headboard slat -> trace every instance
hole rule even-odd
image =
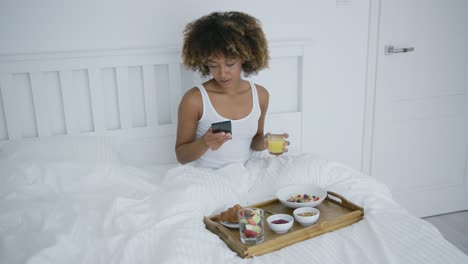
[[[88,73],[90,92],[91,105],[93,117],[94,131],[97,132],[101,132],[105,131],[104,108],[104,98],[102,89],[102,85],[100,73],[100,69],[92,67],[88,69]]]
[[[313,62],[312,54],[314,54],[313,46],[308,45],[303,47],[303,54],[301,60],[302,71],[300,73],[299,79],[302,87],[300,104],[302,113],[307,113],[308,120],[317,120],[316,116],[321,115],[322,111],[319,104],[314,103],[314,100],[318,100],[316,94],[317,89],[321,84],[313,81],[317,78],[311,78],[308,73],[320,72],[320,70],[313,68],[321,65]],[[304,117],[302,120],[302,131],[303,135],[307,135],[302,138],[302,146],[303,150],[315,150],[316,146],[315,142],[320,138],[321,134],[317,132],[320,130],[316,128],[314,123],[306,122]]]
[[[66,134],[70,135],[74,135],[79,134],[80,128],[79,111],[77,98],[79,97],[77,90],[73,88],[73,84],[72,71],[66,70],[62,70],[64,71],[60,71],[60,84],[62,91],[63,100],[64,106],[64,113],[66,129]]]
[[[20,98],[18,98],[18,93],[15,92],[15,88],[13,84],[13,79],[11,74],[0,74],[0,87],[2,95],[3,103],[8,135],[8,140],[16,140],[22,138],[22,119],[18,118],[18,114],[21,110],[20,105]]]
[[[119,110],[120,114],[121,128],[128,129],[132,127],[131,110],[130,102],[129,83],[129,75],[127,67],[116,67],[116,77],[118,93],[117,94],[118,98]]]
[[[154,65],[150,65],[146,64],[148,65],[143,65],[143,82],[145,105],[146,121],[148,127],[158,127],[158,117],[157,100],[157,96],[156,83],[155,78]]]
[[[49,90],[47,86],[45,85],[42,73],[40,72],[31,72],[30,75],[30,82],[36,122],[37,128],[37,132],[39,137],[51,135],[51,125],[50,112],[48,98]]]
[[[178,104],[180,99],[182,95],[181,80],[181,69],[180,64],[169,64],[169,85],[170,101],[171,119],[172,123],[176,123],[177,117]]]

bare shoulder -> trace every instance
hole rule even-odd
[[[193,87],[184,94],[179,105],[179,114],[193,116],[194,114],[200,117],[203,107],[202,96],[200,91],[197,87]]]
[[[190,106],[194,106],[201,105],[202,101],[202,97],[200,91],[197,87],[193,87],[186,92],[182,98],[181,102],[181,106],[184,105]]]
[[[262,110],[262,112],[266,112],[268,108],[269,102],[269,93],[267,89],[261,85],[255,84],[257,91],[259,103]]]
[[[257,91],[258,96],[261,103],[262,102],[266,100],[267,102],[269,98],[269,93],[267,89],[261,85],[255,84]]]

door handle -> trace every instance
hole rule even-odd
[[[385,55],[391,55],[395,53],[402,53],[411,52],[415,50],[415,48],[414,47],[402,48],[396,48],[392,45],[387,45],[384,47],[384,51]]]

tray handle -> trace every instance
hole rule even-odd
[[[219,235],[224,240],[230,239],[230,237],[224,226],[218,223],[215,223],[215,227],[214,227],[216,231]]]
[[[328,193],[327,198],[333,202],[344,206],[345,207],[356,210],[363,210],[363,208],[354,204],[345,198],[341,195],[331,191],[327,191]]]

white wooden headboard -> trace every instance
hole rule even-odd
[[[177,108],[181,97],[185,91],[202,81],[197,73],[187,71],[181,64],[180,48],[156,48],[27,54],[4,55],[0,57],[0,142],[20,140],[34,140],[47,137],[66,137],[70,135],[97,136],[109,137],[124,159],[134,162],[149,162],[166,163],[175,161],[174,145],[177,120]],[[310,59],[306,56],[312,44],[308,42],[270,42],[271,54],[270,68],[250,78],[270,90],[270,105],[265,130],[280,128],[290,133],[291,152],[305,151],[304,144],[308,119],[305,112],[309,91],[303,88],[311,83],[311,73],[307,71]]]

